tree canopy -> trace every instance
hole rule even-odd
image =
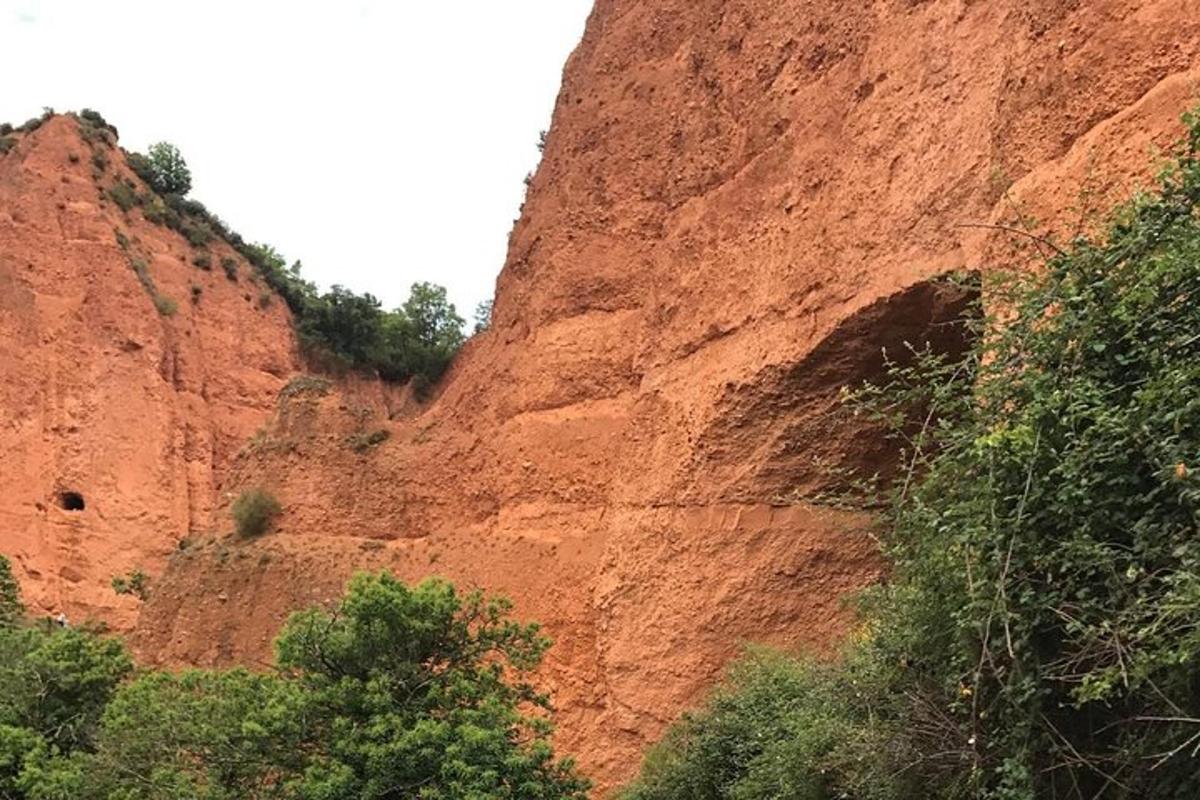
[[[120,643],[91,631],[25,621],[0,629],[0,796],[8,800],[356,800],[498,798],[529,800],[586,797],[587,785],[568,760],[557,760],[550,745],[549,701],[528,680],[549,645],[536,626],[511,620],[509,602],[474,592],[462,596],[448,583],[433,579],[411,587],[385,573],[355,577],[342,601],[332,608],[311,609],[292,616],[277,640],[277,668],[271,672],[189,670],[179,674],[151,671],[132,677],[131,661]]]

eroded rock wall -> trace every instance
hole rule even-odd
[[[891,457],[874,434],[837,413],[836,392],[878,369],[880,348],[931,338],[953,348],[943,325],[970,299],[927,282],[942,271],[1010,258],[1005,238],[978,223],[1030,224],[1070,233],[1083,184],[1099,210],[1147,176],[1154,148],[1168,145],[1200,78],[1200,4],[1194,0],[874,3],[735,0],[598,0],[582,43],[567,65],[552,131],[498,285],[494,327],[470,343],[433,402],[422,407],[366,381],[267,397],[285,382],[253,357],[214,366],[263,391],[245,391],[231,436],[272,420],[250,443],[215,462],[207,535],[172,555],[141,615],[135,639],[144,658],[165,663],[263,663],[270,640],[291,608],[335,598],[354,569],[387,567],[412,580],[432,573],[513,596],[521,615],[542,620],[556,641],[544,675],[559,708],[560,742],[606,788],[632,774],[646,744],[702,693],[746,640],[832,650],[853,622],[843,601],[880,575],[869,519],[822,503],[847,468],[887,468]],[[31,500],[6,508],[6,523],[45,537],[32,503],[50,491],[68,440],[41,421],[1,442],[51,454],[25,461]],[[275,532],[254,544],[226,538],[229,494],[250,484],[270,486],[287,508]],[[43,343],[19,363],[27,381],[61,352]],[[174,538],[187,527],[174,493],[151,513],[169,514]],[[126,383],[143,403],[161,389],[149,373]],[[87,341],[96,324],[73,316],[65,327]],[[73,281],[84,275],[82,254],[60,262]],[[54,297],[46,276],[20,290]],[[32,234],[0,216],[0,236]],[[358,445],[378,429],[391,437],[373,448]],[[96,347],[97,361],[120,363],[120,353]],[[158,464],[150,444],[136,457]],[[210,411],[214,432],[226,415]]]
[[[178,234],[146,222],[136,208],[124,214],[106,193],[118,179],[131,177],[115,147],[85,143],[74,118],[54,117],[33,133],[18,134],[15,148],[0,158],[0,551],[12,559],[27,602],[35,612],[101,619],[121,631],[131,630],[140,607],[134,598],[115,595],[110,579],[140,569],[155,575],[182,538],[210,530],[225,467],[255,429],[269,419],[277,392],[297,367],[288,315],[279,301],[264,309],[245,262],[238,282],[230,281],[215,263],[206,272],[191,263],[197,254]],[[176,304],[174,315],[162,316],[131,266],[140,259],[160,296]],[[80,495],[83,510],[64,509],[63,493]],[[215,244],[211,259],[237,257],[227,248]]]

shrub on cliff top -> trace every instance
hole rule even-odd
[[[1119,210],[1103,236],[1062,247],[1034,237],[1048,258],[1041,274],[994,278],[987,294],[1004,317],[987,320],[976,350],[961,364],[925,355],[854,397],[859,411],[893,427],[906,446],[908,470],[893,492],[884,546],[892,564],[888,583],[866,596],[864,625],[844,664],[775,693],[758,691],[770,671],[736,677],[703,711],[681,724],[654,755],[630,796],[642,800],[678,798],[906,798],[1004,800],[1182,800],[1200,794],[1200,453],[1200,118],[1192,114],[1186,147],[1155,190]]]
[[[282,511],[282,507],[273,494],[260,488],[243,491],[233,504],[232,513],[238,535],[244,538],[255,538],[265,533],[273,521]]]

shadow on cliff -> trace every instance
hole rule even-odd
[[[940,276],[920,282],[879,299],[844,319],[797,363],[771,365],[758,372],[751,381],[727,385],[717,405],[717,414],[698,442],[697,454],[717,477],[724,501],[789,505],[848,492],[855,480],[876,476],[885,481],[897,470],[899,456],[895,444],[869,423],[848,413],[840,399],[842,393],[884,373],[887,358],[902,364],[921,348],[954,359],[965,353],[972,343],[971,319],[980,313],[980,293],[975,287]]]

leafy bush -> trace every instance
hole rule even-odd
[[[113,201],[123,212],[127,212],[137,204],[137,197],[133,189],[126,183],[122,181],[118,181],[108,190],[108,195]]]
[[[81,629],[21,624],[0,627],[0,797],[33,800],[82,797],[81,757],[93,749],[102,713],[117,687],[131,672],[131,660],[121,644]]]
[[[474,312],[474,333],[477,334],[484,332],[491,326],[493,311],[493,300],[490,299],[479,303]]]
[[[174,316],[178,310],[178,305],[175,300],[166,296],[159,294],[154,294],[153,301],[156,310],[161,316],[168,317]]]
[[[120,644],[86,630],[19,622],[0,626],[0,797],[13,800],[239,798],[388,800],[399,797],[531,800],[583,800],[588,787],[569,761],[556,759],[550,744],[549,703],[529,681],[549,644],[536,625],[512,621],[510,602],[475,592],[461,596],[447,583],[431,579],[412,588],[386,573],[356,576],[336,609],[314,609],[293,615],[276,641],[278,669],[260,674],[241,669],[225,671],[144,672],[131,680],[131,662]]]
[[[206,271],[210,271],[212,266],[212,260],[210,252],[200,252],[195,255],[192,260],[193,265],[202,270]]]
[[[16,137],[6,136],[0,136],[0,155],[5,155],[15,147],[17,142]]]
[[[132,595],[143,601],[148,598],[149,580],[147,575],[141,570],[135,570],[126,575],[120,575],[112,577],[111,584],[114,592],[119,595]]]
[[[228,280],[236,282],[238,275],[238,266],[236,260],[232,258],[226,257],[221,260],[222,268]]]
[[[21,600],[19,587],[11,571],[11,564],[7,558],[0,554],[0,628],[10,627],[17,623],[23,616],[25,610]]]
[[[158,142],[150,147],[145,156],[130,162],[131,168],[157,192],[163,195],[185,195],[191,190],[191,173],[178,148],[167,142]]]
[[[992,278],[987,295],[1000,316],[985,320],[977,348],[964,362],[950,363],[926,353],[909,366],[893,366],[886,381],[856,393],[856,408],[893,428],[906,444],[907,475],[893,491],[885,550],[893,565],[889,581],[864,599],[865,634],[811,696],[781,695],[759,709],[754,683],[732,685],[736,708],[753,708],[761,724],[741,751],[723,740],[724,694],[669,737],[630,794],[640,800],[681,796],[679,786],[716,787],[710,797],[978,798],[985,800],[1092,798],[1175,800],[1200,796],[1200,484],[1195,468],[1200,451],[1200,204],[1200,119],[1190,115],[1187,146],[1155,190],[1120,209],[1101,238],[1079,238],[1066,249],[1034,237],[1047,256],[1044,272]],[[776,764],[775,776],[761,781],[761,764]],[[813,737],[828,724],[835,736]]]
[[[54,112],[52,108],[46,107],[40,116],[29,119],[18,128],[19,131],[26,133],[31,133],[37,130],[46,122],[54,116]]]
[[[237,534],[244,538],[254,538],[262,535],[268,530],[272,522],[282,511],[282,507],[273,494],[260,488],[245,490],[236,500],[232,508]]]
[[[78,114],[79,119],[85,126],[94,129],[109,131],[113,135],[114,139],[118,137],[118,131],[116,127],[111,124],[98,112],[92,109],[84,108]]]

